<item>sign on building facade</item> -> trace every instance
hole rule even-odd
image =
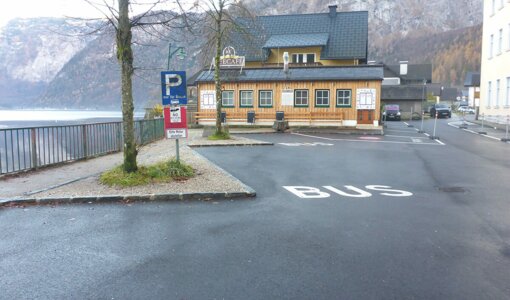
[[[376,108],[376,89],[366,88],[362,88],[364,89],[357,89],[356,92],[356,108],[358,109],[371,110],[375,110]]]

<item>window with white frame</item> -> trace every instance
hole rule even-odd
[[[315,93],[315,106],[324,107],[329,107],[330,102],[329,97],[330,99],[330,91],[328,90],[316,90]]]
[[[506,96],[505,107],[509,108],[510,106],[510,77],[507,77],[506,80]]]
[[[313,53],[311,54],[300,53],[296,54],[292,54],[292,63],[314,63],[315,61],[315,54]]]
[[[496,81],[496,89],[495,102],[495,106],[498,107],[499,107],[499,103],[500,97],[499,99],[500,91],[500,81],[498,78]]]
[[[338,89],[336,93],[336,106],[339,107],[350,107],[351,105],[351,100],[352,92],[351,90],[343,89]]]
[[[234,91],[223,91],[222,94],[222,106],[225,107],[234,107]]]
[[[308,90],[295,90],[294,95],[294,105],[297,106],[307,106],[309,105],[308,98]]]
[[[498,47],[498,54],[501,54],[502,50],[503,40],[503,29],[501,29],[499,30]]]
[[[491,106],[492,90],[492,83],[490,80],[488,83],[487,103],[487,107],[490,107]]]
[[[240,107],[253,107],[253,91],[249,90],[246,91],[240,91]]]
[[[492,58],[493,56],[494,40],[494,36],[492,33],[490,36],[490,43],[489,54],[489,58]]]
[[[262,90],[260,91],[259,92],[259,107],[272,107],[273,105],[273,92],[269,90]]]

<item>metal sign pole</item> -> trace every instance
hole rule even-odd
[[[412,122],[413,111],[413,107],[411,107],[411,113],[409,121]],[[409,123],[408,127],[414,127],[414,125],[410,124]]]

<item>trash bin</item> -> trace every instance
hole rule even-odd
[[[247,116],[247,123],[251,124],[255,123],[255,111],[248,111]]]
[[[284,112],[282,111],[277,111],[276,114],[276,120],[279,121],[283,121],[284,119]]]
[[[226,123],[226,112],[222,111],[221,114],[221,123]]]

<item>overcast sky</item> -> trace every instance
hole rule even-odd
[[[2,3],[0,11],[0,28],[4,26],[9,20],[16,18],[52,17],[62,17],[66,16],[88,18],[100,17],[103,15],[96,9],[83,0],[2,0]],[[140,12],[144,11],[149,8],[147,5],[140,5],[132,7]],[[153,0],[135,0],[139,3],[155,1]],[[93,2],[102,3],[102,0],[92,0]],[[107,0],[108,3],[112,3],[113,0]]]

